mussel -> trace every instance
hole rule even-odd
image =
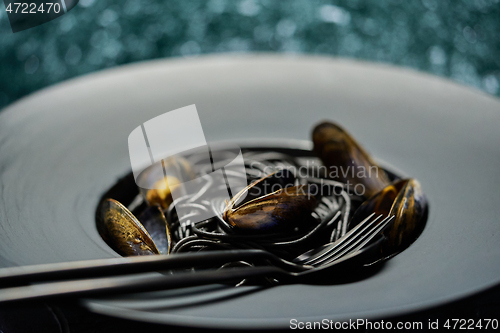
[[[159,206],[163,209],[167,209],[173,201],[172,192],[181,182],[175,177],[169,175],[167,183],[167,177],[162,178],[156,182],[153,189],[148,189],[143,191],[145,198],[149,205],[155,205]]]
[[[342,128],[334,123],[325,121],[314,127],[312,134],[312,138],[314,145],[313,150],[327,168],[328,168],[326,177],[340,181],[352,186],[355,191],[367,198],[384,189],[390,182],[386,173],[354,139],[353,137]]]
[[[282,171],[279,173],[274,173],[263,178],[248,186],[237,194],[228,202],[223,215],[224,220],[230,224],[236,231],[257,232],[277,232],[290,230],[300,225],[306,225],[312,221],[311,213],[316,205],[316,199],[313,194],[312,185],[302,185],[290,186],[289,179],[291,178]],[[278,189],[245,202],[239,202],[242,196],[247,193],[251,193],[253,189],[257,189],[259,194],[263,183],[273,179],[279,179],[281,174],[286,183],[280,184]]]
[[[402,179],[394,182],[387,186],[364,202],[355,212],[349,224],[351,228],[373,213],[377,215],[382,214],[385,216],[394,216],[394,219],[384,232],[387,239],[382,250],[383,254],[387,257],[400,252],[409,246],[421,233],[425,225],[428,209],[428,204],[425,196],[422,191],[420,183],[414,179]]]
[[[156,206],[150,207],[141,215],[141,219],[152,228],[156,229],[155,233],[161,236],[156,241],[162,245],[162,251],[159,250],[157,245],[144,225],[121,203],[113,199],[107,198],[101,203],[97,218],[98,218],[98,229],[101,236],[108,244],[112,248],[121,255],[125,256],[148,255],[164,253],[168,253],[170,249],[170,231],[167,222],[161,210]],[[161,237],[165,237],[166,241],[160,241]]]

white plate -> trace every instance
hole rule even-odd
[[[222,288],[215,286],[102,301],[90,300],[84,303],[95,312],[151,322],[204,327],[287,328],[292,318],[302,321],[376,318],[406,313],[451,301],[482,290],[500,282],[500,207],[498,203],[500,148],[500,101],[480,92],[434,77],[392,67],[318,57],[287,57],[268,55],[231,56],[227,55],[142,63],[110,70],[76,79],[36,93],[10,106],[0,113],[0,266],[9,266],[118,256],[97,236],[94,215],[99,197],[130,169],[127,147],[127,135],[141,123],[165,112],[196,103],[208,141],[229,140],[244,141],[251,138],[271,138],[308,140],[312,126],[324,118],[336,121],[349,131],[375,156],[420,181],[430,203],[430,216],[424,232],[410,248],[389,261],[379,273],[365,280],[337,286],[307,285],[280,286],[263,290]]]

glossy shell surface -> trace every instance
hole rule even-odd
[[[378,192],[387,186],[390,182],[386,174],[363,148],[358,144],[354,138],[341,127],[331,122],[325,121],[315,126],[312,133],[312,138],[314,146],[314,151],[328,169],[326,177],[343,182],[349,182],[351,187],[356,187],[356,185],[362,185],[361,189],[355,189],[359,192],[362,191],[367,198]]]
[[[310,192],[309,185],[302,185],[287,187],[247,202],[236,208],[229,207],[224,214],[226,221],[237,230],[262,231],[271,231],[288,230],[302,223],[306,223],[311,220],[311,213],[316,204],[316,199]]]
[[[113,199],[106,199],[101,205],[100,210],[101,210],[99,223],[98,225],[100,234],[103,238],[115,251],[124,256],[144,255],[159,254],[157,247],[149,234],[142,224],[138,220],[127,208],[117,201]]]

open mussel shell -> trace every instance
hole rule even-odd
[[[147,231],[157,248],[160,254],[169,254],[171,250],[172,242],[171,233],[169,225],[167,221],[163,212],[159,206],[151,206],[146,208],[146,210],[139,215],[139,220]]]
[[[160,253],[149,233],[134,215],[121,203],[113,199],[108,198],[101,203],[98,215],[98,229],[103,239],[107,242],[109,246],[122,256],[132,256],[158,254]]]
[[[236,207],[228,206],[224,214],[224,218],[236,231],[257,232],[277,232],[288,231],[298,226],[306,226],[314,220],[311,214],[316,205],[316,199],[311,188],[312,184],[286,187],[244,203]]]
[[[403,187],[394,201],[389,214],[396,217],[391,228],[387,230],[386,235],[388,238],[387,251],[399,251],[410,245],[422,232],[427,218],[428,210],[428,205],[426,197],[423,193],[419,182],[414,179],[410,179]]]
[[[384,256],[390,256],[400,252],[409,246],[421,233],[426,223],[428,208],[427,200],[422,191],[420,183],[414,179],[403,179],[396,181],[389,185],[367,200],[356,210],[349,224],[350,227],[353,227],[373,213],[377,215],[382,214],[385,216],[394,216],[393,220],[383,232],[387,239],[382,250]]]
[[[358,193],[362,192],[366,198],[370,197],[385,188],[390,182],[386,173],[354,139],[353,137],[342,128],[334,123],[325,121],[314,127],[312,134],[312,138],[314,145],[313,150],[327,168],[327,172],[326,177],[349,184]]]

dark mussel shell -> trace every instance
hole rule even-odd
[[[236,231],[265,232],[278,232],[290,230],[298,226],[302,226],[310,224],[313,219],[311,214],[316,205],[316,199],[313,193],[317,188],[311,185],[301,185],[297,186],[288,186],[244,203],[235,208],[234,204],[241,192],[234,197],[228,205],[224,213],[224,218]]]
[[[274,192],[280,189],[287,187],[291,187],[295,185],[296,178],[292,171],[285,169],[281,169],[261,178],[253,183],[247,187],[247,193],[245,198],[239,202],[235,203],[238,205],[245,203],[252,200]]]
[[[384,256],[388,256],[400,252],[409,246],[421,233],[424,227],[427,218],[428,206],[427,200],[422,191],[420,183],[414,179],[403,179],[394,182],[364,202],[355,212],[349,224],[350,227],[353,227],[373,213],[377,215],[394,216],[394,219],[385,230],[384,233],[387,239],[383,249]]]
[[[388,238],[388,249],[396,249],[400,250],[410,245],[422,232],[427,218],[428,208],[427,199],[423,193],[419,182],[414,179],[410,179],[403,187],[394,201],[389,214],[396,217],[391,228],[387,230],[386,234]]]
[[[139,220],[147,231],[157,248],[160,254],[169,254],[172,246],[172,241],[170,229],[169,225],[167,221],[163,212],[159,206],[150,206],[146,208],[146,210],[139,215]]]
[[[349,184],[359,193],[363,192],[363,196],[370,197],[385,188],[391,182],[385,172],[355,140],[352,136],[339,126],[331,122],[322,122],[313,128],[312,137],[314,145],[314,151],[328,169],[326,177]],[[359,190],[356,185],[362,186]]]
[[[157,247],[149,234],[142,224],[137,219],[126,207],[116,200],[107,198],[101,204],[98,216],[98,228],[102,238],[106,241],[111,248],[121,255],[126,256],[148,255],[159,254]]]

